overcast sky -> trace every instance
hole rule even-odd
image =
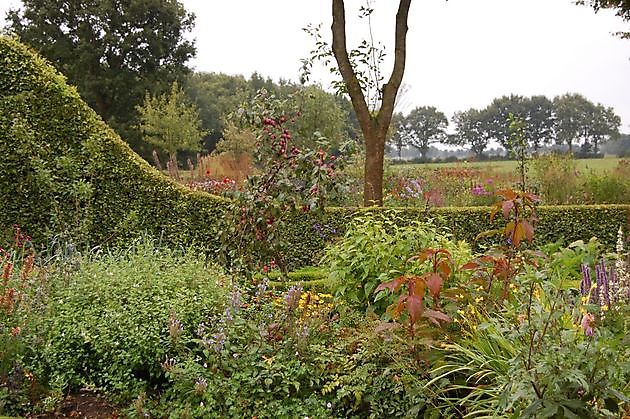
[[[451,116],[455,111],[486,107],[494,98],[513,93],[528,96],[542,94],[550,98],[563,93],[581,93],[593,102],[613,107],[622,118],[622,132],[630,132],[630,41],[613,37],[612,32],[626,29],[630,24],[623,22],[610,11],[600,11],[597,15],[588,7],[574,5],[571,0],[413,0],[409,20],[407,59],[404,83],[410,87],[403,100],[403,110],[408,111],[416,106],[431,105]],[[307,57],[314,43],[301,29],[309,23],[323,23],[322,33],[329,38],[331,6],[329,0],[233,0],[227,1],[183,0],[185,7],[197,15],[196,28],[192,36],[196,39],[197,57],[191,64],[197,71],[220,72],[249,76],[254,71],[274,79],[298,79],[301,58]],[[393,0],[371,0],[374,9],[373,26],[375,39],[382,42],[392,58],[394,18],[398,1]],[[366,0],[346,0],[349,45],[354,45],[367,34],[365,21],[356,18],[358,7]],[[7,8],[21,4],[15,0],[0,0],[0,13],[3,18]]]

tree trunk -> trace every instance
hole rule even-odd
[[[343,0],[332,0],[332,7],[333,22],[331,27],[333,38],[332,49],[352,104],[358,119],[364,139],[366,151],[364,181],[364,206],[383,206],[383,170],[385,139],[392,119],[396,96],[401,84],[405,66],[406,48],[407,19],[411,0],[400,0],[399,6],[396,16],[394,64],[390,78],[387,83],[383,86],[381,104],[377,114],[373,115],[369,108],[354,69],[348,56],[346,44],[345,21],[345,6]]]
[[[382,196],[383,186],[383,175],[385,136],[382,136],[372,135],[371,139],[365,138],[366,154],[364,168],[364,188],[363,192],[364,202],[364,206],[383,206],[383,200]]]

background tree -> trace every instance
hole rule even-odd
[[[426,160],[429,149],[432,144],[440,143],[446,141],[446,130],[448,126],[448,120],[445,115],[434,107],[430,106],[416,107],[406,116],[402,120],[398,128],[396,135],[400,137],[402,144],[416,148],[421,154],[422,161]]]
[[[526,99],[525,103],[526,109],[524,134],[529,143],[530,147],[536,155],[541,146],[552,144],[555,140],[555,123],[556,125],[553,103],[545,96],[539,95]]]
[[[589,130],[587,135],[587,139],[592,148],[592,150],[596,155],[599,151],[599,145],[604,142],[618,138],[620,135],[619,128],[621,124],[621,120],[619,116],[615,114],[614,110],[610,107],[606,107],[601,104],[597,104],[591,108],[590,119],[587,126]]]
[[[487,109],[481,111],[471,108],[469,110],[455,113],[452,119],[456,126],[456,133],[448,137],[448,143],[461,146],[468,146],[475,155],[476,159],[483,159],[483,154],[493,136],[491,127],[495,118]]]
[[[573,152],[573,144],[579,145],[584,143],[585,137],[589,130],[588,124],[590,123],[588,114],[592,112],[593,104],[580,94],[566,94],[554,98],[553,103],[556,116],[556,142],[559,144],[566,144],[570,153]]]
[[[510,95],[494,99],[492,103],[482,112],[483,116],[487,118],[487,124],[486,126],[489,131],[488,135],[500,143],[505,148],[509,150],[511,134],[509,118],[509,114],[524,120],[526,119],[526,112],[525,97],[518,95]]]
[[[140,137],[133,127],[137,125],[135,107],[141,103],[146,92],[156,93],[166,90],[173,81],[181,78],[187,71],[185,64],[196,53],[193,43],[185,39],[185,34],[193,28],[194,15],[187,12],[179,0],[69,0],[61,2],[57,0],[23,0],[23,9],[13,10],[7,14],[8,30],[14,33],[48,59],[75,85],[83,98],[108,124],[114,128],[139,151],[141,147],[134,141]]]
[[[186,97],[182,89],[174,82],[169,93],[158,96],[147,95],[143,104],[137,108],[141,122],[140,127],[144,137],[147,142],[158,147],[169,154],[170,161],[175,165],[177,161],[177,150],[198,150],[201,146],[201,141],[206,133],[201,127],[201,121],[196,107],[186,103]]]
[[[294,95],[293,99],[300,112],[300,117],[296,119],[294,131],[297,135],[295,144],[299,147],[303,147],[307,145],[311,148],[315,147],[315,142],[318,137],[325,137],[333,149],[337,149],[347,138],[348,128],[348,114],[343,110],[335,96],[323,90],[321,87],[312,85],[297,91]]]
[[[593,8],[596,12],[603,8],[616,9],[616,14],[620,17],[625,21],[630,21],[630,0],[577,0],[576,3],[579,4],[587,4]],[[630,31],[616,33],[616,35],[626,39],[630,39]]]
[[[402,151],[406,145],[403,138],[402,134],[401,125],[403,121],[404,117],[401,113],[395,112],[392,116],[388,138],[386,145],[386,150],[388,153],[394,150],[398,158],[398,160],[402,160]]]
[[[228,114],[235,111],[247,97],[253,97],[254,93],[250,87],[248,82],[242,75],[229,75],[221,73],[211,73],[202,72],[191,74],[186,80],[184,89],[187,95],[198,109],[203,126],[207,133],[203,141],[204,149],[209,151],[213,150],[227,128],[225,119]]]
[[[555,116],[552,102],[544,96],[525,97],[513,94],[494,99],[486,110],[491,116],[490,126],[493,138],[509,151],[512,134],[510,127],[509,114],[523,122],[523,134],[528,142],[528,146],[536,153],[542,145],[551,143],[554,138]]]

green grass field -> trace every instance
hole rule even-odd
[[[496,172],[511,172],[516,170],[517,166],[517,161],[486,161],[482,162],[463,162],[441,163],[424,163],[412,164],[390,165],[390,169],[394,172],[398,170],[407,170],[415,168],[421,169],[444,168],[479,168],[490,169]],[[613,157],[609,158],[595,159],[577,159],[577,169],[582,172],[587,172],[591,171],[595,173],[600,173],[613,170],[621,159]]]

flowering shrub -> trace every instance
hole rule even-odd
[[[476,298],[468,300],[468,305],[457,312],[456,322],[462,326],[459,342],[443,344],[445,359],[432,369],[432,378],[427,385],[440,395],[437,405],[442,414],[460,416],[485,415],[519,417],[622,417],[629,407],[630,349],[628,338],[628,323],[629,306],[626,298],[619,298],[620,282],[615,279],[614,270],[607,269],[601,261],[596,268],[596,283],[591,283],[589,267],[583,265],[580,293],[567,290],[577,273],[573,268],[576,253],[571,249],[563,249],[545,258],[541,255],[525,264],[525,252],[517,249],[522,239],[532,240],[533,226],[521,214],[530,200],[527,194],[503,192],[504,199],[496,208],[509,218],[505,229],[500,230],[511,249],[503,250],[498,258],[489,252],[464,266],[482,275]],[[485,304],[484,296],[491,297],[493,277],[503,283],[499,305]]]
[[[258,168],[258,172],[248,177],[246,185],[234,191],[228,214],[224,221],[220,236],[222,245],[221,254],[227,265],[240,270],[250,276],[270,260],[274,261],[282,272],[286,273],[289,262],[285,257],[289,243],[285,242],[283,235],[288,215],[297,211],[304,213],[321,210],[330,197],[341,191],[337,171],[342,163],[338,156],[330,152],[325,139],[320,139],[313,149],[302,149],[296,146],[291,128],[300,114],[286,109],[287,103],[270,96],[263,90],[258,93],[255,99],[238,113],[241,124],[252,126],[257,133],[253,164]]]

